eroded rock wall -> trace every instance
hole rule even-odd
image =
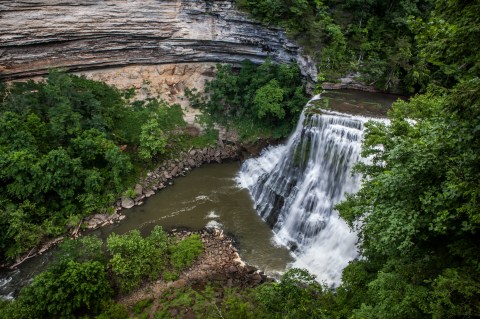
[[[18,0],[0,2],[0,78],[9,80],[29,77],[44,74],[52,67],[62,67],[72,71],[83,71],[135,65],[155,65],[206,62],[239,63],[245,59],[260,63],[270,56],[277,62],[297,61],[300,65],[304,76],[311,81],[316,81],[316,68],[310,59],[302,55],[301,49],[287,39],[284,33],[278,29],[267,28],[249,19],[242,13],[234,9],[234,0]]]

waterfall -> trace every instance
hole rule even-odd
[[[362,117],[315,109],[307,105],[294,132],[286,144],[264,150],[260,157],[245,161],[238,176],[238,182],[243,187],[248,188],[254,201],[256,209],[261,216],[273,229],[279,242],[290,247],[297,260],[292,266],[307,269],[316,276],[318,280],[332,286],[340,284],[342,271],[349,261],[359,256],[356,246],[357,237],[339,216],[333,207],[345,197],[345,193],[355,193],[360,185],[360,176],[351,174],[353,165],[361,159],[360,152],[364,123],[369,119]]]

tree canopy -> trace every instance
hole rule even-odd
[[[95,212],[107,210],[135,178],[136,174],[161,156],[168,156],[182,147],[188,147],[194,140],[186,140],[185,124],[180,106],[152,99],[145,101],[132,101],[127,98],[126,93],[102,83],[53,70],[43,82],[21,82],[0,86],[0,225],[0,260],[12,259],[34,247],[46,236],[56,236],[77,225],[83,217]]]
[[[276,138],[286,137],[295,125],[299,115],[307,101],[305,90],[298,65],[294,64],[276,64],[269,59],[264,63],[258,66],[248,60],[243,62],[240,70],[235,70],[229,65],[217,65],[217,73],[216,78],[206,84],[205,94],[186,90],[186,96],[190,99],[192,106],[202,109],[215,121],[221,124],[235,127],[244,139],[263,137],[267,138],[271,137]]]

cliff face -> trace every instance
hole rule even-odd
[[[133,65],[153,65],[204,62],[238,63],[245,59],[260,63],[270,56],[277,62],[286,62],[297,61],[301,67],[303,75],[312,82],[316,80],[315,66],[294,43],[288,41],[282,31],[263,27],[234,9],[234,0],[18,0],[0,2],[0,77],[7,80],[34,76],[46,73],[50,67],[62,67],[74,71],[83,71]]]

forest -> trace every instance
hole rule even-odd
[[[198,318],[472,318],[480,316],[480,213],[478,201],[480,194],[480,4],[477,0],[409,0],[389,1],[367,0],[237,0],[238,6],[263,23],[282,27],[314,57],[320,72],[320,81],[333,81],[350,72],[358,72],[362,80],[383,90],[412,93],[410,100],[396,102],[389,113],[390,125],[369,122],[362,150],[363,155],[372,157],[371,163],[355,166],[364,178],[362,188],[337,206],[339,213],[359,235],[358,244],[362,257],[351,262],[343,271],[341,286],[333,289],[317,282],[308,272],[298,269],[288,270],[279,281],[244,289],[213,286],[177,289],[174,298],[157,301],[194,310]],[[46,236],[55,236],[76,225],[83,216],[106,208],[132,184],[137,173],[163,156],[170,156],[186,145],[180,108],[158,100],[132,101],[130,92],[122,92],[101,83],[53,71],[45,82],[26,82],[0,88],[0,161],[1,245],[2,259],[12,259],[39,243]],[[136,232],[108,238],[105,248],[93,237],[62,244],[57,263],[39,276],[12,302],[1,302],[0,313],[1,318],[129,318],[132,313],[113,301],[116,296],[130,292],[143,282],[159,278],[174,278],[177,272],[187,267],[203,249],[194,236],[182,244],[172,240],[158,227],[145,239]],[[259,67],[246,61],[240,70],[218,65],[218,77],[207,85],[206,94],[194,91],[185,92],[193,104],[208,114],[207,122],[215,121],[236,128],[245,139],[258,136],[285,137],[292,128],[306,99],[296,66],[280,66],[267,62]],[[147,318],[149,300],[136,307],[134,317]],[[157,318],[169,318],[169,313],[156,313]],[[152,263],[148,256],[156,256],[161,263]]]
[[[57,71],[51,71],[45,82],[19,82],[0,88],[0,199],[1,206],[0,261],[13,260],[36,246],[46,239],[66,233],[70,229],[77,227],[84,217],[99,211],[110,212],[116,199],[123,194],[128,195],[129,188],[135,183],[139,175],[161,158],[172,156],[182,150],[216,141],[216,136],[191,138],[187,133],[182,111],[179,105],[169,105],[165,102],[152,99],[144,101],[133,101],[133,90],[122,92],[103,83],[89,80]]]

